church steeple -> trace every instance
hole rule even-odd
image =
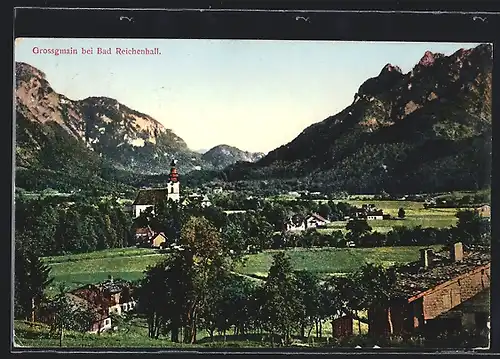
[[[169,175],[169,180],[167,186],[168,193],[167,194],[167,199],[171,199],[174,201],[179,202],[180,200],[180,185],[179,178],[176,166],[178,160],[172,159],[171,164],[170,162],[171,167]]]
[[[171,168],[170,172],[169,177],[170,182],[174,183],[178,182],[178,175],[176,167],[177,161],[178,160],[172,159],[171,164]]]

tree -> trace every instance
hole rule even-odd
[[[63,284],[59,285],[59,292],[53,301],[48,306],[48,312],[52,313],[51,330],[59,332],[59,346],[62,347],[65,331],[66,330],[73,330],[83,332],[88,331],[97,318],[89,303],[87,306],[81,307],[69,300],[66,291],[65,285]]]
[[[156,265],[148,268],[145,272],[145,276],[141,283],[138,293],[139,308],[142,314],[145,314],[148,324],[148,336],[157,339],[162,332],[165,333],[168,329],[171,333],[171,339],[174,343],[179,341],[179,330],[182,324],[185,308],[185,301],[192,287],[191,278],[191,268],[188,267],[185,258],[181,252],[174,252]]]
[[[58,220],[58,213],[55,205],[42,200],[38,201],[34,200],[30,202],[33,207],[31,216],[27,218],[25,225],[22,229],[26,234],[25,238],[28,239],[28,243],[23,243],[24,247],[29,247],[29,251],[39,256],[50,254],[54,247],[54,236],[57,228]],[[18,227],[17,222],[17,217],[16,220],[16,227]]]
[[[65,286],[60,284],[59,288],[59,292],[54,301],[51,309],[55,315],[51,324],[52,330],[57,330],[59,333],[59,345],[61,348],[64,336],[64,330],[70,328],[70,324],[72,319],[72,308],[69,302],[65,292]]]
[[[64,212],[62,210],[59,217],[59,222],[55,236],[55,240],[58,253],[73,252],[81,252],[82,246],[81,239],[82,241],[82,222],[80,214],[72,207]]]
[[[351,220],[346,224],[346,229],[350,231],[350,235],[352,239],[357,240],[365,234],[371,232],[372,228],[368,223],[366,220]]]
[[[16,249],[15,256],[15,298],[16,306],[19,310],[18,314],[34,322],[36,318],[36,312],[44,297],[44,292],[48,285],[52,284],[53,278],[49,277],[50,273],[50,267],[46,265],[33,253],[23,253]]]
[[[245,244],[244,232],[238,225],[233,222],[229,222],[227,225],[222,228],[222,235],[224,250],[228,252],[233,259],[239,260],[242,256],[246,247]]]
[[[478,212],[473,210],[464,210],[456,212],[456,216],[458,219],[457,225],[456,227],[458,231],[460,239],[466,244],[488,244],[489,240],[491,236],[491,229],[489,220],[480,216]]]
[[[387,322],[386,321],[387,333],[392,334],[393,332],[393,328],[390,309],[390,302],[395,294],[395,288],[397,279],[396,272],[394,267],[385,268],[379,264],[367,263],[360,268],[360,270],[355,273],[353,279],[354,279],[353,284],[360,287],[363,291],[363,299],[361,303],[367,308],[372,309],[383,309],[386,314]]]
[[[404,208],[401,207],[400,209],[399,207],[398,216],[400,219],[404,219],[406,214]]]
[[[220,275],[227,265],[225,260],[219,231],[204,217],[190,217],[182,227],[180,243],[184,249],[184,255],[188,266],[192,267],[192,286],[193,288],[187,300],[186,325],[184,339],[186,342],[195,343],[197,330],[197,316],[201,305],[207,292],[208,284],[212,280]]]
[[[348,306],[347,308],[348,299],[343,291],[346,287],[344,278],[340,277],[333,277],[321,284],[320,287],[320,313],[323,318],[331,320],[332,333],[332,337],[335,337],[335,328],[334,321],[339,314],[343,314],[348,312]]]
[[[327,203],[321,203],[318,210],[319,214],[320,215],[324,218],[326,219],[330,219],[330,216],[332,212],[332,210],[329,204]]]
[[[285,345],[290,343],[292,331],[297,327],[302,312],[301,308],[301,304],[297,295],[296,281],[294,276],[290,258],[283,252],[279,252],[273,256],[273,262],[263,288],[262,296],[261,319],[265,328],[271,335],[271,342],[274,347],[274,335],[278,334]]]
[[[228,314],[224,307],[227,295],[229,281],[227,276],[221,276],[218,278],[212,278],[218,280],[212,280],[208,283],[203,303],[202,303],[199,317],[200,321],[200,326],[208,332],[212,342],[214,339],[214,333],[216,329],[223,330],[225,331],[228,327]]]
[[[316,324],[316,330],[318,330],[317,324],[319,317],[319,313],[321,305],[320,300],[320,291],[319,278],[314,273],[307,271],[299,271],[295,273],[297,296],[300,302],[302,312],[300,318],[300,329],[301,337],[305,337],[305,328],[311,326],[312,324]],[[311,328],[307,336],[310,335]]]

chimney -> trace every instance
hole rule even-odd
[[[426,248],[422,248],[424,249],[420,249],[420,255],[421,263],[422,267],[427,268],[432,265],[433,253],[432,249]]]
[[[461,242],[457,242],[452,245],[450,252],[450,258],[452,262],[456,262],[464,260],[463,259],[463,246]]]

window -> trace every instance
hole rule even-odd
[[[174,186],[171,187],[171,192],[169,193],[174,193]]]
[[[106,319],[105,321],[105,325],[109,325],[110,323],[110,319]]]

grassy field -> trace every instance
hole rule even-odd
[[[164,337],[153,339],[148,337],[147,324],[145,320],[137,317],[132,317],[131,320],[124,321],[120,320],[117,330],[104,332],[99,335],[69,331],[65,332],[62,344],[62,348],[104,348],[108,349],[119,348],[151,348],[190,349],[215,347],[234,348],[257,348],[270,347],[270,343],[264,335],[253,334],[242,336],[234,336],[231,330],[227,332],[226,340],[221,336],[215,335],[213,343],[206,331],[200,330],[197,335],[197,344],[191,344],[175,343]],[[14,348],[56,348],[60,347],[59,337],[57,333],[51,333],[49,326],[39,323],[32,323],[17,319],[14,323]],[[325,342],[325,337],[332,337],[331,323],[325,320],[322,332],[323,340],[314,339],[318,347]],[[358,322],[353,319],[353,334],[359,334]],[[361,334],[366,334],[368,329],[366,324],[361,323]],[[316,335],[312,330],[311,336]]]
[[[128,280],[133,280],[142,278],[144,270],[150,265],[155,264],[162,256],[152,249],[124,248],[120,248],[81,254],[69,255],[44,258],[44,262],[51,266],[51,274],[54,278],[54,281],[48,289],[48,296],[57,292],[59,284],[63,283],[70,289],[90,283],[94,283],[102,281],[111,276]]]
[[[410,246],[406,247],[388,247],[366,248],[330,248],[306,249],[298,248],[286,250],[286,253],[290,256],[293,267],[297,270],[302,270],[306,269],[319,274],[338,274],[351,272],[356,270],[365,263],[377,263],[387,266],[393,265],[397,263],[405,263],[417,260],[419,257],[419,246]],[[245,263],[239,266],[236,270],[240,273],[248,275],[255,275],[263,277],[267,276],[268,271],[272,263],[272,255],[278,251],[270,250],[260,253],[247,256]],[[434,246],[435,251],[442,247],[440,246]]]
[[[86,284],[100,282],[111,276],[128,280],[142,279],[144,270],[149,266],[155,264],[162,256],[150,249],[125,248],[127,249],[114,249],[83,254],[70,255],[44,258],[45,262],[51,266],[51,275],[55,279],[47,291],[48,295],[56,294],[60,283],[63,283],[69,290]],[[294,268],[298,270],[306,269],[320,274],[334,274],[345,273],[355,270],[365,263],[372,262],[388,265],[413,261],[419,258],[419,246],[411,247],[348,248],[313,248],[307,249],[299,248],[286,250],[291,258]],[[277,251],[269,250],[258,254],[248,255],[244,264],[237,267],[236,271],[244,275],[255,275],[265,277],[272,262],[272,255]]]
[[[360,207],[364,204],[374,204],[377,208],[382,209],[384,213],[389,214],[393,217],[397,217],[399,209],[402,208],[405,210],[405,220],[374,220],[368,222],[374,231],[387,232],[395,226],[403,226],[412,227],[421,226],[424,228],[434,227],[439,228],[449,227],[456,224],[457,220],[455,215],[459,208],[430,208],[426,209],[423,202],[398,200],[375,200],[371,199],[363,200],[357,200],[350,199],[346,200],[335,200],[336,203],[341,202],[348,203],[354,206]],[[333,230],[341,230],[345,231],[346,221],[337,221],[331,223],[327,229],[321,230],[321,232],[327,233]],[[281,196],[280,199],[286,199],[290,200],[295,199],[290,196]],[[315,200],[318,202],[327,202],[324,200]],[[371,196],[361,196],[364,198]]]
[[[455,208],[431,208],[425,209],[422,202],[406,201],[388,201],[372,200],[368,201],[352,200],[345,200],[349,204],[360,207],[364,204],[371,203],[393,217],[397,217],[399,208],[404,208],[406,217],[402,220],[397,219],[389,220],[373,220],[367,221],[373,230],[384,233],[390,231],[393,227],[398,226],[414,227],[419,226],[423,228],[431,228],[429,227],[442,228],[449,227],[457,223],[456,213],[459,209]],[[327,233],[333,230],[341,230],[345,232],[346,221],[336,221],[330,223],[326,229],[320,230],[320,232]]]

